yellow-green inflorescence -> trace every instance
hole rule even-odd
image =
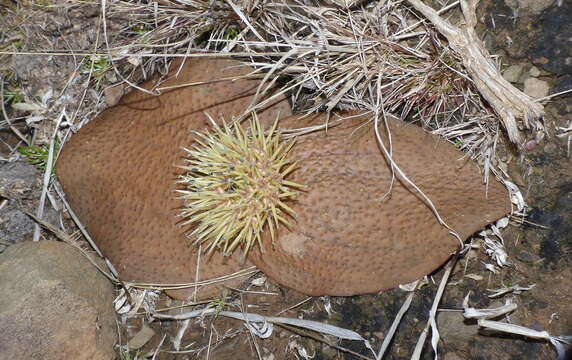
[[[279,222],[289,225],[287,217],[294,216],[294,212],[285,202],[296,197],[303,185],[285,179],[296,167],[296,162],[290,158],[289,153],[294,145],[293,141],[283,141],[276,129],[277,121],[270,130],[265,132],[255,114],[250,121],[250,127],[246,130],[239,124],[218,126],[213,122],[212,130],[203,134],[197,133],[199,138],[191,149],[186,149],[188,156],[184,168],[186,172],[179,181],[186,185],[186,189],[180,191],[186,203],[181,215],[186,219],[185,224],[192,224],[195,230],[190,234],[196,238],[196,244],[206,243],[208,252],[220,248],[226,256],[231,253],[238,247],[242,247],[246,253],[256,243],[261,244],[261,235],[266,225],[274,241]]]

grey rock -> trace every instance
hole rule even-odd
[[[548,82],[532,77],[528,77],[524,82],[524,92],[530,96],[534,99],[538,99],[547,96],[550,88]]]
[[[478,330],[479,328],[475,321],[466,320],[461,312],[439,312],[437,318],[437,322],[440,335],[443,342],[454,347],[464,347],[472,338],[478,334]]]
[[[115,315],[112,305],[114,294],[112,284],[73,247],[64,243],[53,241],[41,241],[39,242],[24,242],[9,247],[0,256],[0,288],[2,292],[0,299],[0,354],[3,359],[70,359],[79,360],[83,359],[104,360],[115,358],[113,347],[116,341]]]
[[[38,198],[41,190],[41,185],[38,180],[40,177],[34,166],[22,161],[10,163],[0,163],[0,200],[5,202],[0,208],[0,239],[1,245],[7,246],[15,243],[19,241],[31,240],[34,229],[34,222],[20,210],[28,200]],[[4,248],[0,248],[0,253],[3,249]]]
[[[32,197],[32,193],[35,188],[40,187],[38,180],[40,177],[36,168],[31,164],[21,161],[9,163],[0,163],[0,184],[0,195],[7,198],[14,199],[19,199]]]
[[[7,245],[13,244],[19,241],[31,240],[34,230],[34,221],[21,211],[9,205],[0,210],[0,237],[0,241]]]
[[[505,69],[502,75],[503,75],[504,79],[512,83],[517,83],[519,80],[523,72],[523,65],[519,64],[514,64]]]
[[[9,163],[0,163],[0,202],[3,202],[0,207],[0,253],[3,251],[5,246],[32,239],[34,231],[34,221],[21,210],[35,213],[42,190],[41,174],[33,165],[23,161]],[[57,223],[58,216],[56,211],[48,205],[45,205],[43,219],[53,224]]]
[[[540,69],[538,69],[538,68],[534,66],[529,69],[529,75],[532,77],[539,77],[541,74]]]

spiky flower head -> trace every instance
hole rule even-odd
[[[221,249],[226,256],[241,245],[246,252],[256,243],[261,244],[261,234],[266,225],[273,241],[279,223],[289,224],[287,217],[294,216],[294,212],[285,202],[296,197],[302,185],[286,180],[287,176],[296,168],[296,163],[288,156],[294,142],[282,141],[276,130],[277,122],[266,134],[254,113],[250,121],[250,127],[245,131],[240,124],[218,126],[211,118],[213,130],[203,134],[199,133],[194,147],[186,149],[188,156],[184,168],[186,172],[179,181],[186,185],[186,190],[180,191],[185,202],[185,206],[182,212],[186,224],[192,224],[196,227],[191,234],[196,236],[196,243],[207,243],[208,253],[216,248]]]

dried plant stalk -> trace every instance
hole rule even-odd
[[[510,140],[517,145],[523,146],[523,135],[518,126],[517,119],[522,120],[523,128],[535,130],[538,136],[542,136],[544,128],[542,121],[544,114],[543,106],[516,88],[502,77],[498,69],[492,61],[489,53],[476,33],[475,28],[477,23],[476,12],[477,0],[461,0],[460,2],[465,24],[457,28],[441,18],[436,11],[419,0],[407,0],[411,5],[431,22],[442,35],[446,37],[451,48],[458,54],[479,91],[494,109],[502,121]]]

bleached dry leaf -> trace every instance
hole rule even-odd
[[[138,312],[146,298],[147,294],[147,288],[142,291],[141,291],[137,289],[133,289],[131,290],[127,290],[130,292],[131,296],[131,300],[133,301],[131,310],[127,313],[128,316],[132,316],[136,314]]]
[[[262,339],[266,339],[270,337],[272,335],[273,329],[273,324],[269,322],[263,321],[264,322],[245,321],[243,324],[252,334]]]
[[[400,284],[399,287],[402,291],[408,292],[412,292],[428,284],[428,277],[424,276],[422,279],[416,280],[410,283],[406,284]]]
[[[487,263],[482,262],[486,270],[490,271],[494,274],[497,274],[499,271],[497,267],[495,265]]]
[[[484,245],[485,250],[487,254],[498,266],[502,268],[503,266],[510,265],[510,263],[508,260],[508,255],[503,244],[503,239],[498,228],[493,224],[488,229],[480,232],[477,234],[482,237],[482,241]],[[489,270],[495,273],[495,269],[491,268],[490,263],[484,266]]]
[[[509,217],[504,217],[496,221],[496,223],[495,223],[497,228],[502,229],[509,225]]]
[[[396,315],[392,324],[383,341],[379,351],[378,351],[376,359],[382,359],[389,346],[400,323],[403,317],[408,310],[415,294],[415,291],[410,291],[405,301]]]
[[[53,90],[51,87],[47,89],[47,91],[42,95],[41,100],[41,102],[43,106],[43,108],[46,108],[48,101],[50,101],[53,97]]]
[[[513,183],[509,181],[505,180],[504,182],[503,180],[504,185],[507,187],[512,204],[515,206],[517,211],[519,212],[523,211],[526,205],[526,203],[523,196],[518,187]]]
[[[559,127],[555,128],[560,132],[556,134],[556,137],[561,138],[566,138],[567,140],[567,156],[569,157],[571,156],[572,142],[572,120],[569,120],[568,125],[567,127]]]
[[[175,315],[154,313],[153,317],[159,319],[185,320],[202,316],[212,316],[212,315],[228,317],[244,321],[246,326],[256,335],[262,338],[268,338],[272,333],[274,323],[285,324],[318,332],[325,335],[330,335],[341,339],[362,341],[367,348],[375,354],[373,349],[368,341],[356,332],[338,327],[333,325],[321,323],[316,321],[294,318],[274,317],[270,317],[257,314],[225,311],[218,311],[212,308],[206,308]]]
[[[454,257],[446,265],[444,274],[440,282],[429,313],[429,318],[424,329],[418,339],[411,358],[413,360],[419,360],[421,356],[423,347],[429,330],[431,331],[431,343],[436,359],[438,358],[438,343],[440,338],[436,318],[437,310],[453,268],[456,262]]]
[[[484,279],[483,276],[475,274],[466,274],[465,277],[469,278],[476,281],[482,281]]]
[[[473,308],[468,305],[469,298],[470,292],[465,298],[463,302],[463,307],[464,311],[463,316],[469,319],[491,319],[496,318],[500,316],[505,315],[517,309],[518,307],[512,298],[506,299],[505,304],[502,306],[496,308],[484,309],[479,309]]]
[[[30,126],[34,124],[38,123],[46,119],[46,117],[41,115],[35,115],[37,116],[32,116],[26,117],[25,122],[26,120],[26,125]]]
[[[113,303],[115,310],[118,314],[123,315],[128,317],[135,316],[138,311],[142,308],[147,312],[153,312],[155,309],[155,302],[158,300],[159,292],[153,290],[132,288],[128,286],[124,286],[120,291]]]
[[[509,287],[505,287],[501,289],[488,289],[486,290],[494,293],[488,296],[490,298],[494,298],[502,296],[508,293],[520,294],[524,291],[527,291],[533,289],[536,285],[537,284],[532,284],[532,285],[525,287],[521,287],[523,286],[516,285]]]
[[[113,303],[114,304],[114,308],[117,313],[121,315],[126,314],[131,309],[131,305],[127,300],[127,296],[124,288],[122,288],[119,294],[115,299]]]
[[[266,276],[261,276],[252,280],[251,283],[253,286],[260,287],[264,285],[265,284],[267,279]]]
[[[36,112],[36,111],[40,112],[44,110],[44,108],[42,105],[30,103],[25,103],[21,102],[23,103],[16,103],[12,105],[12,108],[19,111],[30,112]]]
[[[177,351],[179,351],[182,339],[183,336],[190,323],[190,319],[186,319],[188,320],[184,320],[179,323],[179,329],[178,329],[176,334],[172,341],[174,349]]]
[[[530,338],[549,341],[556,349],[558,356],[558,360],[565,360],[566,358],[567,349],[572,348],[572,336],[552,336],[546,331],[540,331],[517,325],[502,322],[480,319],[478,321],[478,325],[488,330],[492,330],[512,334],[519,335]]]
[[[331,298],[328,296],[324,296],[320,298],[324,301],[323,302],[324,308],[328,315],[329,316],[331,316],[334,312],[333,307],[332,309]]]
[[[295,339],[290,341],[289,340],[286,351],[295,353],[296,358],[298,358],[298,354],[302,359],[307,360],[312,359],[315,357],[315,353],[311,355],[308,352],[306,348],[302,345]]]

